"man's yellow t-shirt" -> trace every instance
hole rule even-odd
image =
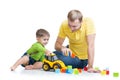
[[[94,34],[95,34],[95,30],[92,20],[89,18],[83,18],[82,24],[80,29],[74,32],[72,32],[68,25],[68,21],[67,20],[63,22],[61,26],[60,25],[60,29],[59,32],[58,37],[66,39],[65,38],[67,37],[69,40],[69,47],[76,56],[81,59],[88,59],[88,54],[87,47],[88,49],[87,45],[88,47],[87,42],[87,35]]]

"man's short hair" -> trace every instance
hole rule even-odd
[[[77,19],[81,22],[83,17],[82,13],[78,10],[71,10],[68,14],[68,16],[67,16],[70,21],[75,21]]]

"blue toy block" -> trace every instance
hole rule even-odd
[[[55,69],[55,73],[60,73],[60,69]]]
[[[73,69],[68,69],[67,68],[66,73],[71,74],[73,73]]]

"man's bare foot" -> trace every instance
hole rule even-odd
[[[26,71],[27,70],[29,70],[33,69],[33,65],[29,65],[25,66]]]

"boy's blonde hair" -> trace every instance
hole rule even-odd
[[[46,36],[50,37],[50,35],[48,31],[44,29],[38,29],[36,32],[36,37],[41,37]]]

